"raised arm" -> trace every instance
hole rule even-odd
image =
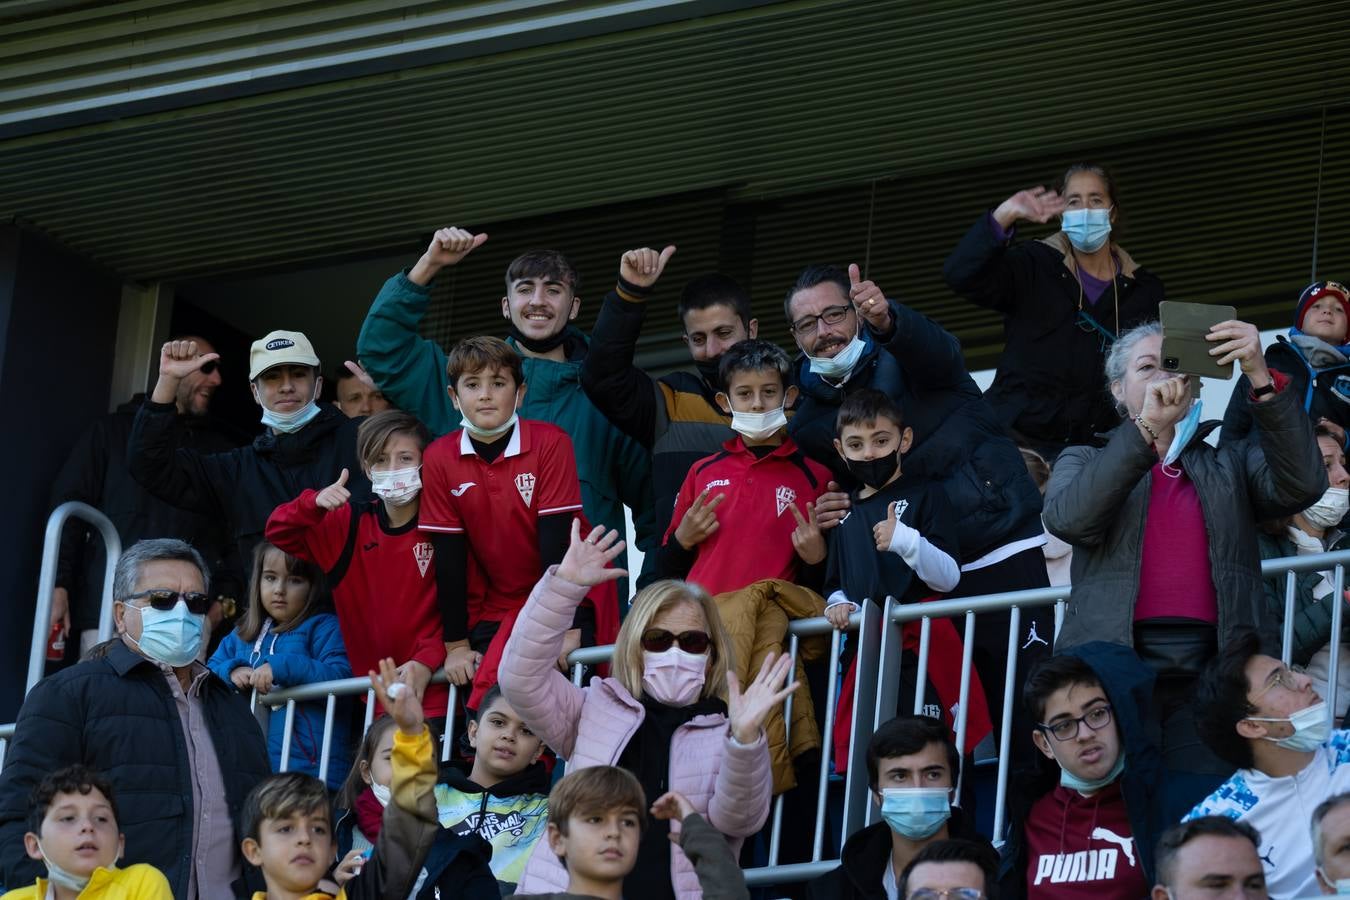
[[[707,820],[719,831],[729,836],[746,837],[759,830],[767,818],[772,794],[772,774],[767,741],[763,726],[770,711],[780,706],[800,685],[796,680],[784,686],[792,667],[789,655],[769,653],[756,677],[743,691],[734,671],[727,674],[729,725],[722,762],[708,806]]]
[[[886,296],[874,282],[863,279],[859,267],[851,263],[848,270],[851,284],[849,296],[872,338],[894,356],[904,369],[907,380],[916,385],[931,389],[948,389],[966,386],[975,394],[979,393],[966,369],[959,342],[952,334],[925,316]]]
[[[943,269],[944,278],[951,289],[977,305],[1005,313],[1014,313],[1018,297],[1026,294],[1019,289],[1019,281],[1031,277],[1031,270],[1022,255],[1009,253],[1012,228],[1018,220],[1044,224],[1061,213],[1065,204],[1057,192],[1038,187],[1016,192],[990,213],[981,215],[945,261]]]

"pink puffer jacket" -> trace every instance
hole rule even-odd
[[[503,653],[498,679],[504,696],[529,727],[566,761],[569,771],[595,765],[615,765],[644,717],[644,708],[616,679],[594,679],[588,688],[577,688],[556,667],[564,636],[587,589],[557,577],[556,566],[550,568],[531,593]],[[677,728],[671,740],[669,785],[688,799],[739,853],[742,839],[757,832],[767,819],[772,793],[772,778],[767,743],[762,733],[752,745],[741,745],[731,739],[725,715],[702,715]],[[544,841],[538,842],[517,888],[518,893],[545,893],[566,891],[567,873]],[[702,895],[693,866],[677,846],[671,845],[672,884],[679,900],[699,900]]]

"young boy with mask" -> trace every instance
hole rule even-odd
[[[843,846],[839,867],[808,883],[807,897],[834,900],[896,898],[902,873],[923,848],[935,842],[957,837],[987,844],[960,809],[950,804],[959,769],[959,756],[944,723],[927,716],[898,716],[877,728],[867,747],[868,781],[874,803],[880,808],[882,820],[855,833]]]
[[[496,663],[514,622],[534,586],[549,566],[560,562],[569,545],[571,523],[582,511],[581,492],[571,440],[561,428],[545,422],[519,419],[517,412],[526,392],[521,358],[505,341],[483,335],[460,341],[446,360],[450,399],[463,417],[462,428],[434,441],[426,450],[422,472],[423,489],[418,528],[430,534],[435,553],[437,588],[447,650],[445,670],[452,683],[474,685],[467,706],[475,709],[496,679]],[[617,630],[617,607],[611,585],[602,601],[580,606],[559,660],[578,647],[610,639]]]
[[[1021,698],[1034,728],[1031,738],[1042,756],[1034,772],[1021,773],[1010,781],[1011,823],[1000,894],[1004,897],[1089,898],[1132,900],[1145,895],[1155,879],[1154,852],[1161,818],[1156,801],[1163,791],[1160,759],[1141,718],[1153,690],[1154,674],[1127,646],[1094,641],[1042,660],[1028,675]]]
[[[117,865],[123,853],[124,839],[118,827],[118,816],[110,782],[84,766],[75,764],[47,775],[33,792],[24,843],[28,856],[45,864],[49,877],[37,879],[34,886],[12,890],[3,896],[17,900],[73,900],[80,897],[124,897],[133,900],[172,900],[172,891],[166,877],[155,867],[141,863],[122,868]]]
[[[724,444],[722,451],[694,463],[681,486],[661,552],[658,569],[662,577],[684,578],[700,584],[713,595],[739,589],[758,580],[775,579],[817,585],[827,548],[815,515],[814,502],[825,490],[830,478],[827,468],[807,458],[787,435],[786,408],[796,400],[797,388],[790,383],[791,362],[785,351],[768,341],[747,339],[732,346],[721,358],[718,404],[732,416],[731,427],[738,435]]]
[[[499,687],[491,688],[480,703],[475,719],[468,724],[468,739],[474,750],[473,765],[467,774],[457,767],[443,770],[444,783],[436,784],[436,799],[442,827],[459,836],[476,834],[492,845],[491,866],[503,895],[513,891],[520,878],[532,849],[545,832],[548,816],[549,774],[540,758],[544,749],[543,740],[531,732],[502,695]],[[439,841],[428,856],[427,867],[431,871],[441,850]]]

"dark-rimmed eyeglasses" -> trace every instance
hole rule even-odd
[[[850,304],[841,305],[828,307],[818,315],[807,315],[790,324],[790,330],[799,337],[804,337],[816,331],[822,319],[827,325],[835,325],[841,323],[853,308]]]
[[[984,892],[978,889],[963,887],[943,889],[920,888],[908,894],[908,900],[984,900],[985,896]]]
[[[1080,723],[1085,723],[1092,731],[1098,731],[1110,724],[1112,720],[1112,709],[1109,704],[1103,704],[1092,709],[1082,716],[1078,717],[1061,719],[1052,724],[1039,723],[1037,727],[1053,735],[1057,741],[1068,741],[1076,738],[1080,730]]]
[[[683,631],[677,635],[667,630],[652,628],[643,632],[640,643],[643,649],[649,652],[660,653],[669,650],[673,644],[677,644],[682,651],[693,654],[705,654],[711,645],[711,639],[706,632],[698,630]]]
[[[124,603],[136,600],[148,600],[150,606],[158,610],[165,611],[171,610],[180,599],[185,603],[189,611],[194,614],[205,614],[209,609],[212,603],[212,599],[208,594],[200,592],[180,592],[167,589],[153,589],[130,594],[123,598]]]

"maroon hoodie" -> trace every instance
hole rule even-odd
[[[1148,895],[1151,887],[1146,881],[1140,865],[1124,800],[1117,780],[1091,796],[1084,796],[1075,790],[1057,786],[1034,804],[1024,827],[1028,863],[1026,876],[1028,896],[1038,898],[1088,898],[1092,900],[1137,900]]]

